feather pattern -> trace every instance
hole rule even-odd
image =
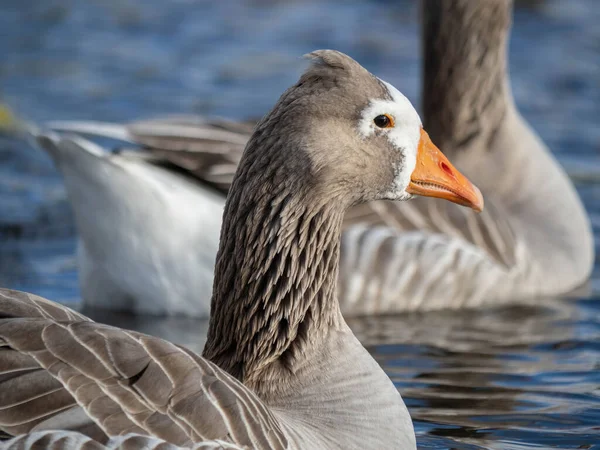
[[[8,441],[0,443],[0,450],[32,450],[41,448],[49,450],[137,450],[141,449],[148,450],[244,450],[249,448],[217,440],[198,443],[183,447],[175,445],[160,439],[148,436],[131,434],[110,438],[104,445],[81,433],[61,430],[62,431],[44,431],[18,436]]]
[[[157,338],[96,323],[67,308],[30,294],[0,289],[0,342],[2,375],[9,374],[12,378],[0,381],[0,428],[13,435],[38,430],[40,419],[52,419],[65,430],[71,422],[57,417],[66,408],[80,408],[108,436],[131,434],[149,435],[176,445],[185,446],[208,440],[223,439],[241,446],[269,449],[288,448],[287,440],[274,416],[254,394],[225,372],[194,353]],[[59,394],[65,406],[40,410],[41,405],[53,406],[49,398],[53,394]],[[28,373],[14,372],[14,360],[20,363],[17,368]],[[31,377],[31,372],[42,376]],[[231,420],[244,417],[248,420]],[[11,380],[19,380],[17,386]]]
[[[40,367],[39,363],[30,355],[12,350],[4,339],[0,338],[0,412],[0,429],[12,435],[16,435],[35,430],[52,429],[56,424],[56,420],[74,430],[84,431],[101,442],[105,437],[104,433],[92,422],[80,414],[80,409],[72,396],[67,393],[60,382]],[[0,321],[4,322],[24,317],[31,321],[39,320],[62,321],[89,321],[86,317],[76,312],[33,295],[15,291],[1,290],[0,295]],[[31,337],[25,333],[23,338],[27,340]]]

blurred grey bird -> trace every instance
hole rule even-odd
[[[584,283],[591,272],[594,254],[590,222],[572,183],[552,155],[519,114],[513,101],[507,70],[507,50],[512,8],[511,0],[426,0],[423,4],[423,108],[425,124],[442,150],[451,155],[458,168],[479,184],[486,198],[487,210],[480,214],[431,198],[408,203],[372,202],[349,209],[345,219],[338,289],[343,312],[348,315],[381,314],[417,310],[491,306],[566,293]],[[55,122],[35,131],[37,143],[50,153],[64,177],[80,237],[78,254],[82,295],[87,305],[146,313],[206,316],[210,306],[197,299],[209,297],[224,198],[252,129],[252,125],[183,116],[136,122],[124,125],[87,122]],[[90,136],[110,137],[135,150],[112,154],[91,141]]]

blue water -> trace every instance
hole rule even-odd
[[[283,90],[295,80],[303,64],[299,56],[317,48],[335,48],[352,55],[373,72],[393,83],[418,104],[419,55],[417,5],[412,1],[255,0],[214,2],[185,0],[1,0],[0,11],[0,100],[28,119],[38,121],[53,119],[98,119],[115,121],[175,113],[199,113],[251,119],[264,114]],[[590,297],[548,301],[537,307],[517,307],[481,312],[441,313],[355,320],[350,324],[399,387],[414,419],[420,448],[446,449],[600,448],[600,274],[596,264]],[[510,49],[512,85],[519,109],[568,169],[590,213],[600,250],[600,9],[595,0],[518,1]],[[0,285],[27,290],[58,301],[73,302],[79,300],[73,219],[61,178],[45,153],[16,140],[0,137]],[[95,314],[93,318],[159,335],[199,350],[207,323],[183,319],[156,320]]]

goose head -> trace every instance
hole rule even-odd
[[[438,197],[481,210],[484,203],[480,191],[460,174],[433,144],[422,127],[419,116],[408,100],[394,88],[371,74],[348,56],[330,49],[310,53],[312,63],[296,84],[286,91],[272,109],[258,124],[244,151],[226,202],[219,250],[217,254],[209,333],[204,355],[243,381],[264,380],[263,370],[275,363],[292,368],[310,346],[341,320],[336,294],[342,224],[345,211],[350,205],[375,200],[406,200],[415,195]]]
[[[247,149],[253,147],[252,141],[268,135],[269,144],[261,143],[262,148],[278,147],[275,142],[294,142],[289,148],[294,153],[277,163],[288,167],[287,173],[303,172],[308,177],[310,186],[335,199],[337,193],[350,204],[376,200],[406,200],[416,195],[442,198],[481,211],[484,205],[480,191],[455,168],[433,143],[424,129],[418,114],[408,99],[390,84],[374,76],[351,58],[337,51],[320,50],[309,54],[312,64],[293,87],[284,93],[272,112],[260,123]]]

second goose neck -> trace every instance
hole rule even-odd
[[[274,366],[292,371],[297,364],[302,364],[302,356],[332,328],[337,328],[343,324],[335,292],[338,271],[341,225],[345,208],[336,199],[320,194],[305,174],[306,168],[291,172],[289,160],[285,163],[279,159],[293,157],[294,151],[272,152],[250,158],[252,154],[260,151],[257,144],[251,140],[239,167],[225,207],[220,247],[217,255],[209,332],[203,355],[243,382],[250,385],[259,382],[265,371]]]
[[[449,156],[474,147],[486,147],[501,125],[507,109],[507,101],[510,97],[507,73],[507,43],[511,17],[512,0],[489,0],[483,1],[461,0],[424,0],[422,9],[423,57],[423,103],[424,125],[433,139]]]

